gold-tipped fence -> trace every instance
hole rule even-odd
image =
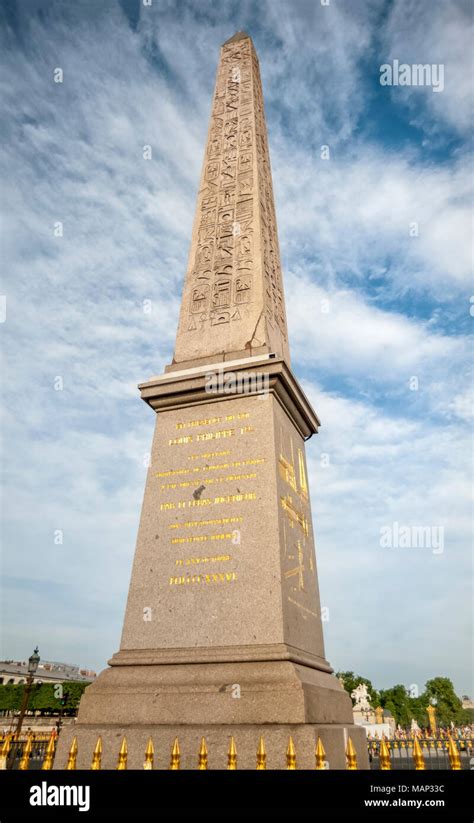
[[[425,763],[431,752],[445,751],[451,770],[462,769],[460,753],[456,742],[451,735],[441,741],[415,737],[411,740],[382,740],[369,742],[369,753],[372,759],[377,756],[379,768],[385,770],[400,768],[400,755],[406,761],[410,756],[414,770],[424,770],[430,766]],[[19,746],[17,769],[22,770],[30,769],[34,746],[42,745],[43,756],[41,769],[48,770],[53,768],[57,739],[57,733],[53,732],[48,736],[42,735],[41,742],[34,734],[28,734],[24,741],[16,741],[11,733],[0,737],[0,770],[8,767],[9,756],[14,745]],[[266,770],[268,765],[264,737],[261,735],[255,751],[255,770]],[[172,744],[169,756],[166,761],[170,770],[179,770],[181,766],[181,751],[178,737]],[[316,770],[324,770],[329,768],[322,739],[318,737],[314,753]],[[197,770],[205,770],[209,769],[209,753],[206,739],[202,737],[197,756]],[[357,755],[352,740],[348,736],[345,753],[347,770],[358,770]],[[99,736],[91,754],[90,770],[102,770],[102,740]],[[229,742],[227,757],[227,770],[238,770],[238,753],[235,740],[232,735]],[[152,771],[155,767],[155,751],[151,736],[144,751],[143,769]],[[297,751],[293,740],[290,735],[286,751],[286,769],[297,770]],[[116,770],[127,770],[128,753],[127,740],[123,737],[117,756]],[[77,737],[74,737],[70,747],[65,770],[73,770],[77,769],[78,745]],[[469,755],[470,741],[463,741],[462,749]]]

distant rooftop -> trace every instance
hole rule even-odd
[[[67,680],[90,680],[95,678],[96,672],[90,669],[80,668],[78,665],[52,661],[41,660],[38,667],[35,678],[56,679],[60,676]],[[0,672],[22,675],[28,675],[28,661],[16,661],[11,659],[0,661]]]

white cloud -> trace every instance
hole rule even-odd
[[[395,385],[408,394],[410,377],[417,376],[423,390],[433,382],[449,380],[453,362],[467,362],[469,357],[468,345],[464,339],[432,332],[426,323],[416,322],[399,313],[387,311],[370,305],[353,290],[325,290],[302,273],[290,275],[287,279],[288,309],[291,342],[294,356],[301,365],[312,368],[327,375],[354,376],[363,381],[377,381],[380,386]]]
[[[469,0],[452,0],[448,3],[437,1],[422,5],[414,0],[395,0],[391,8],[388,23],[383,33],[384,63],[396,58],[407,64],[444,64],[445,90],[434,94],[429,86],[419,88],[408,86],[392,89],[393,99],[409,107],[414,123],[430,132],[435,132],[447,125],[462,134],[468,134],[472,129],[473,108],[472,61],[473,23],[472,6]]]
[[[380,677],[407,678],[421,647],[426,675],[452,670],[467,689],[462,650],[429,651],[429,633],[447,628],[461,637],[463,615],[455,600],[466,581],[463,547],[466,531],[465,423],[470,408],[463,375],[467,356],[464,336],[441,331],[435,319],[465,300],[469,262],[465,225],[469,188],[466,159],[460,152],[444,164],[421,160],[417,150],[389,151],[382,145],[365,144],[358,130],[366,108],[367,59],[375,59],[375,4],[240,3],[236,20],[228,6],[199,2],[200,15],[188,4],[162,3],[142,12],[137,31],[129,30],[117,4],[94,8],[57,4],[43,20],[32,12],[21,18],[26,49],[11,36],[1,57],[12,78],[5,90],[5,127],[1,163],[7,200],[3,252],[8,264],[6,337],[9,357],[4,406],[6,576],[11,616],[20,597],[23,620],[3,626],[4,654],[20,656],[42,637],[44,657],[69,659],[100,668],[118,644],[144,482],[143,455],[149,450],[154,418],[138,398],[135,384],[160,371],[171,358],[219,44],[239,28],[255,28],[267,104],[279,226],[287,268],[285,279],[294,367],[304,380],[324,423],[320,435],[308,445],[322,592],[334,613],[327,627],[329,656],[338,665]],[[436,524],[440,518],[450,536],[443,557],[383,555],[377,545],[377,525],[393,520]],[[408,291],[437,308],[422,321],[401,301]],[[413,373],[420,377],[420,392],[410,393],[406,382]],[[52,68],[64,66],[64,85],[52,83]],[[420,237],[410,239],[407,228],[414,219],[420,223]],[[330,143],[331,161],[319,160],[320,144]],[[329,468],[318,466],[318,449],[331,455]],[[54,221],[64,222],[64,238],[53,237]],[[65,530],[62,547],[52,541],[54,529]],[[153,161],[143,161],[143,145],[152,144]],[[321,300],[330,297],[330,314],[320,312]],[[53,391],[57,375],[64,379],[64,391]],[[152,314],[144,313],[143,300],[151,300]],[[306,382],[315,375],[322,380],[319,387]],[[393,653],[387,661],[384,640]]]
[[[415,421],[407,416],[394,417],[388,409],[374,409],[372,405],[324,392],[315,384],[303,384],[323,423],[320,433],[307,444],[307,451],[322,602],[329,610],[330,619],[325,628],[328,656],[335,667],[360,671],[361,667],[380,687],[400,682],[421,684],[429,677],[445,672],[456,680],[463,680],[463,643],[469,634],[470,618],[470,520],[467,507],[471,491],[470,465],[464,433],[454,425],[440,429],[426,420]],[[390,549],[380,547],[380,529],[396,522],[401,526],[418,526],[444,529],[444,552],[436,554],[430,548]],[[461,639],[453,654],[453,638]],[[435,637],[436,655],[430,655]]]
[[[470,209],[472,198],[472,179],[468,158],[461,157],[453,166],[421,165],[408,156],[357,144],[349,157],[341,158],[336,155],[326,161],[297,149],[289,155],[279,141],[274,162],[278,211],[284,255],[295,261],[317,263],[319,278],[331,282],[336,271],[340,279],[357,278],[365,285],[373,274],[381,276],[386,290],[396,296],[410,290],[441,301],[465,299],[471,280],[473,254]]]

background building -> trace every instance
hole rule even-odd
[[[51,661],[40,661],[38,668],[33,680],[34,683],[60,683],[66,681],[76,681],[91,682],[95,679],[96,675],[94,671],[86,669],[80,669],[77,665]],[[0,661],[0,685],[15,685],[25,683],[28,673],[28,661],[18,661],[9,660],[5,661]]]

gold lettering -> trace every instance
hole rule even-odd
[[[222,417],[214,417],[212,418],[195,419],[187,422],[182,422],[176,423],[176,429],[181,430],[185,428],[194,427],[200,426],[211,425],[222,422]]]
[[[206,459],[212,457],[222,457],[230,454],[230,450],[223,451],[209,452],[207,453],[190,455],[188,458],[189,460],[202,459]]]
[[[196,565],[205,563],[222,562],[226,562],[232,559],[232,556],[228,555],[219,555],[217,556],[212,556],[196,557],[184,558],[176,559],[175,564],[180,566],[187,565]]]
[[[230,517],[226,518],[218,518],[199,521],[195,520],[189,521],[182,523],[174,523],[167,526],[171,529],[186,528],[193,528],[202,526],[217,525],[225,525],[233,523],[241,523],[244,519],[241,517]]]
[[[230,503],[247,501],[256,500],[256,493],[246,493],[244,494],[230,495],[217,497],[214,499],[214,503]]]
[[[169,577],[169,585],[180,585],[199,584],[203,582],[210,584],[214,583],[218,584],[225,583],[231,583],[237,581],[237,576],[236,572],[227,572],[229,573],[209,574],[200,574],[177,577]]]
[[[223,476],[212,478],[202,477],[202,483],[206,486],[223,482],[233,482],[239,480],[253,479],[257,477],[257,473],[248,473],[246,474],[238,474]],[[192,486],[195,486],[197,481],[184,481],[178,484],[175,483],[161,484],[161,491],[179,488],[188,488]]]
[[[225,419],[227,422],[231,422],[235,420],[238,420],[247,419],[251,416],[249,412],[243,413],[245,412],[243,412],[236,414],[226,415]]]
[[[263,464],[265,462],[265,458],[251,458],[244,460],[236,460],[225,463],[219,463],[202,466],[197,466],[190,468],[182,468],[158,472],[153,475],[157,478],[171,477],[177,475],[195,474],[206,471],[223,470],[231,468],[237,468],[247,466],[254,466]],[[194,457],[200,457],[204,459],[207,458],[205,454],[193,456]],[[212,456],[220,453],[212,453],[207,455],[208,456]],[[188,481],[191,483],[194,481]]]
[[[204,535],[199,536],[185,537],[174,538],[171,540],[171,544],[179,544],[193,542],[204,542],[208,540],[208,536]]]
[[[184,436],[182,437],[169,439],[169,445],[178,445],[187,444],[193,442],[193,437],[194,436],[190,435],[188,436]]]
[[[235,433],[235,429],[227,429],[225,430],[220,430],[216,432],[211,432],[200,434],[196,436],[196,441],[206,441],[216,439],[221,439],[233,437]]]
[[[211,535],[197,535],[186,537],[177,537],[171,539],[171,544],[174,545],[186,543],[203,542],[210,541],[231,539],[233,535],[232,532],[224,532]]]

